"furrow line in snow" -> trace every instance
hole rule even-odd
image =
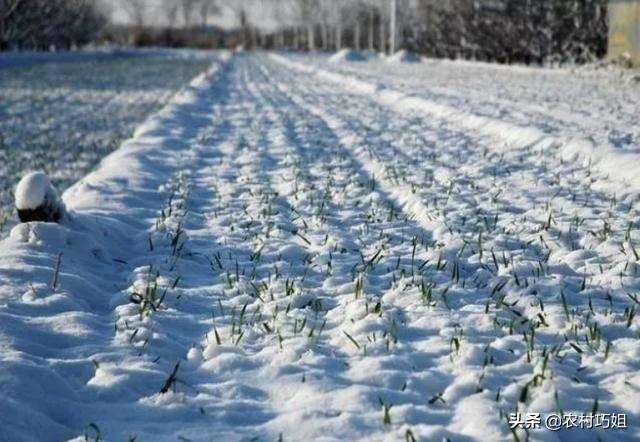
[[[371,277],[363,277],[364,285],[360,290],[353,283],[353,271],[361,266],[360,251],[354,240],[357,236],[358,227],[362,225],[365,212],[378,204],[366,201],[370,192],[367,188],[366,179],[358,173],[358,168],[333,139],[322,135],[327,130],[321,120],[305,117],[303,109],[297,107],[281,94],[267,75],[263,75],[263,86],[274,108],[279,110],[279,136],[294,159],[295,188],[301,187],[306,195],[302,199],[283,182],[282,190],[300,214],[305,214],[311,225],[327,226],[325,245],[315,252],[314,264],[326,267],[327,276],[322,284],[323,298],[328,300],[330,309],[325,315],[330,319],[322,333],[324,338],[319,351],[324,354],[330,348],[334,349],[326,356],[338,357],[345,367],[331,375],[334,383],[347,384],[346,376],[351,376],[352,391],[364,391],[372,387],[365,367],[371,367],[367,354],[380,354],[384,360],[386,352],[376,346],[376,335],[383,347],[391,345],[390,358],[394,353],[395,327],[402,329],[404,314],[399,306],[391,304],[384,297],[386,286],[392,282],[391,275],[385,282],[385,270]],[[339,413],[345,394],[339,391],[333,392],[328,397],[313,388],[305,402],[314,407],[321,405]],[[394,268],[397,254],[407,253],[407,246],[402,252],[387,250],[380,256],[375,266],[384,269]],[[385,398],[394,396],[393,381],[377,387],[378,395]],[[309,195],[322,203],[320,211],[312,206],[305,207]],[[358,339],[365,352],[358,351],[348,339]],[[402,378],[407,372],[391,370],[387,376]],[[367,255],[376,255],[375,250],[367,251],[375,242],[364,245]],[[309,382],[313,382],[318,374],[313,369],[309,371]],[[385,223],[386,230],[394,231],[393,223]],[[372,410],[362,410],[367,415],[375,414],[375,404]],[[311,233],[310,237],[315,239],[322,236]],[[349,196],[345,195],[345,188],[349,189]],[[337,350],[346,346],[348,350]]]
[[[491,277],[487,280],[485,275],[480,279],[489,282],[493,280],[492,285],[498,286],[502,284],[501,280],[508,284],[504,287],[510,292],[521,292],[516,296],[510,294],[508,299],[514,300],[513,306],[520,303],[524,310],[520,310],[521,306],[516,310],[504,309],[500,311],[500,302],[496,302],[496,307],[495,314],[493,308],[489,309],[489,303],[493,301],[493,293],[488,297],[488,292],[481,290],[479,300],[477,294],[473,294],[475,299],[475,305],[470,305],[464,307],[466,311],[463,315],[458,316],[465,325],[465,329],[471,332],[471,342],[476,342],[475,346],[478,351],[484,346],[484,339],[490,336],[491,332],[484,327],[486,326],[487,312],[492,314],[488,316],[494,316],[494,323],[500,327],[502,321],[512,322],[517,315],[523,318],[523,313],[528,316],[527,322],[533,319],[533,328],[535,329],[540,326],[535,324],[536,320],[535,315],[546,315],[551,312],[555,322],[561,314],[558,303],[557,295],[552,295],[549,290],[557,287],[557,284],[549,280],[549,287],[543,287],[547,284],[536,283],[535,290],[531,289],[523,290],[524,287],[521,287],[521,282],[518,282],[517,275],[514,282],[510,282],[508,277],[505,279],[506,274],[500,271],[500,278]],[[363,145],[367,145],[367,141],[364,137],[367,132],[366,127],[360,128],[356,125],[344,124],[348,119],[343,115],[346,111],[341,110],[346,108],[350,114],[354,112],[360,116],[365,115],[368,111],[362,110],[359,114],[354,103],[350,103],[348,99],[336,104],[325,98],[330,94],[317,91],[319,88],[309,86],[310,92],[306,94],[300,94],[297,100],[299,105],[309,107],[319,115],[326,119],[329,123],[329,125],[334,127],[336,131],[340,131],[348,135],[342,138],[348,143],[351,143]],[[560,278],[561,284],[571,291],[576,290],[573,284],[571,275],[565,273],[563,269],[555,264],[548,270],[543,271],[548,272],[552,269],[552,275],[548,275],[543,277],[540,282],[548,278]],[[586,189],[582,189],[583,186],[575,187],[568,192],[567,196],[573,195],[573,201],[575,198],[576,192],[585,191],[587,195],[586,201],[595,200],[599,206],[605,207],[609,204],[608,195],[595,193],[593,195],[587,184]],[[579,375],[575,368],[570,365],[559,362],[554,367],[557,379],[576,379]],[[470,269],[477,268],[478,261],[471,261],[478,259],[478,248],[472,246],[471,249],[467,248],[471,253],[467,252],[463,260],[470,264]],[[285,91],[289,91],[294,90],[302,85],[309,85],[308,81],[296,82],[284,80],[287,84]],[[616,303],[618,309],[629,309],[625,305],[624,293],[618,293]],[[548,333],[537,331],[543,335],[542,341],[547,343],[549,339],[556,340],[558,336],[552,332]],[[547,313],[544,308],[540,309],[537,305],[537,298],[541,295],[546,299],[545,303],[552,303],[547,305]],[[540,171],[543,176],[551,172],[547,170],[547,166],[542,158],[537,158],[536,162],[541,163]],[[588,316],[574,317],[571,322],[576,321],[583,322],[584,326],[588,326],[590,320]],[[509,398],[507,403],[500,406],[512,407],[516,402],[511,394],[505,394],[503,398]],[[456,236],[451,232],[450,238],[441,238],[444,242],[446,248],[449,244],[454,245]],[[504,345],[500,342],[504,339],[508,339],[508,335],[513,333],[510,330],[507,335],[496,339],[494,345],[497,347]],[[376,152],[376,148],[384,150],[384,146],[378,146],[374,143],[375,147],[371,147],[369,153],[372,156],[377,156]],[[519,373],[517,377],[521,380],[521,383],[525,383],[528,377],[534,374],[527,374]],[[622,205],[620,214],[628,219],[628,215],[621,211],[630,211],[631,205],[628,206]],[[467,293],[466,298],[457,306],[461,307],[469,303],[471,293]],[[606,308],[607,301],[599,298],[597,302],[600,308]],[[589,172],[586,168],[584,171],[578,170],[579,173],[587,173],[586,178],[582,179],[584,183],[589,183]],[[522,255],[523,260],[527,260],[544,259],[544,257],[540,258],[533,256]],[[558,381],[554,382],[556,389],[564,389],[563,381]],[[611,392],[606,395],[608,400],[618,397],[620,394]],[[401,167],[411,169],[416,165],[408,164],[400,164]],[[464,246],[460,249],[458,245],[459,253],[461,253],[469,244],[466,240]],[[562,256],[565,252],[559,249],[558,259],[562,262]],[[531,155],[535,152],[530,147],[524,156]],[[507,383],[497,388],[513,387],[515,384],[508,385]],[[492,239],[490,235],[484,239],[491,245]],[[510,173],[506,167],[502,172],[508,177]],[[527,271],[525,265],[521,270],[517,269],[522,278],[522,270]],[[570,302],[579,304],[581,302],[575,298]],[[597,353],[602,350],[602,346],[596,346]],[[484,380],[485,374],[483,371],[479,378]],[[541,191],[545,190],[544,181],[542,181]],[[620,331],[622,331],[620,324],[614,326]],[[402,163],[403,156],[400,154],[398,161]],[[480,264],[482,264],[482,253],[479,254]],[[624,343],[620,340],[619,345],[624,349]],[[386,164],[378,160],[380,165],[384,167]],[[571,199],[567,198],[567,203],[571,206]],[[539,233],[544,233],[545,228],[541,230],[538,228]],[[615,340],[616,333],[609,336]],[[554,232],[554,236],[561,238],[561,236]],[[532,201],[524,201],[530,206]],[[485,404],[485,408],[491,408],[489,404]],[[542,240],[543,244],[541,250],[544,251],[544,240]],[[393,159],[387,159],[388,162],[393,163]],[[536,277],[534,273],[532,280],[536,281]],[[387,183],[392,187],[396,183]],[[479,270],[486,266],[486,264],[480,266]],[[481,307],[474,312],[474,307]],[[557,348],[561,349],[566,346],[562,345]],[[525,288],[528,284],[525,277]],[[525,334],[531,331],[524,329]],[[458,424],[464,421],[457,419]],[[478,246],[482,247],[482,243],[478,242]],[[465,373],[471,374],[467,368]],[[481,306],[486,303],[486,309]],[[494,271],[499,269],[498,264]],[[489,347],[488,345],[484,351],[486,352]],[[318,101],[316,97],[322,97]],[[505,262],[505,268],[509,267]],[[477,193],[482,191],[478,188]],[[576,342],[578,342],[578,337],[576,336]],[[491,350],[490,353],[492,353],[496,350]],[[541,197],[545,194],[541,192]],[[521,241],[515,237],[516,241]],[[509,275],[512,279],[514,275]],[[538,290],[542,291],[538,295]],[[486,310],[483,315],[482,310]],[[628,264],[627,258],[624,259]],[[600,357],[593,354],[596,358]],[[327,106],[327,100],[330,103]],[[513,273],[515,276],[515,267]],[[451,393],[452,396],[457,393]],[[616,406],[611,403],[610,406]],[[331,106],[335,106],[334,110]],[[474,185],[471,189],[475,189]],[[505,165],[500,166],[505,168]],[[307,103],[314,103],[310,105]],[[563,165],[564,169],[567,167]],[[553,180],[551,184],[553,187]],[[621,356],[625,358],[628,356]],[[603,257],[607,256],[606,253]],[[569,182],[567,185],[571,185]],[[569,261],[572,263],[575,261]],[[478,273],[476,276],[480,276]]]
[[[298,106],[324,121],[334,133],[346,151],[354,153],[354,158],[373,183],[377,178],[383,180],[387,173],[385,165],[378,160],[375,153],[366,149],[363,145],[361,135],[348,130],[347,126],[328,109],[324,108],[320,105],[314,105],[295,94],[295,88],[281,83],[278,88],[285,94]],[[407,214],[418,222],[425,232],[426,236],[433,237],[435,233],[443,229],[444,225],[431,215],[432,210],[421,201],[410,186],[401,184],[385,186],[384,190]],[[355,150],[350,149],[351,145],[356,145]]]
[[[439,334],[444,333],[447,336],[455,333],[455,317],[445,308],[433,308],[432,305],[423,305],[422,308],[412,303],[420,304],[420,295],[417,293],[413,264],[406,257],[411,256],[411,231],[422,230],[412,221],[402,218],[395,222],[384,223],[382,231],[389,231],[393,238],[388,244],[396,244],[388,251],[382,241],[384,252],[373,273],[375,276],[366,277],[366,297],[372,296],[374,306],[377,299],[385,313],[388,323],[398,329],[390,333],[399,341],[385,351],[374,344],[376,333],[370,333],[377,328],[358,312],[367,308],[357,298],[346,298],[342,320],[355,320],[354,324],[346,329],[367,348],[370,344],[371,348],[356,359],[354,354],[351,375],[359,379],[356,385],[362,389],[366,385],[372,386],[371,380],[366,373],[372,371],[364,367],[377,367],[384,379],[382,386],[376,390],[383,401],[390,401],[401,409],[410,405],[423,410],[424,414],[439,413],[422,400],[419,394],[411,389],[399,394],[397,389],[406,387],[407,383],[421,383],[420,377],[412,372],[418,368],[429,376],[436,376],[440,381],[426,390],[431,390],[431,397],[442,394],[449,382],[451,391],[445,394],[448,397],[459,393],[452,393],[461,388],[452,384],[451,371],[445,367],[439,367],[431,358],[437,359],[448,345],[445,338]],[[340,156],[350,151],[345,145],[345,140],[323,118],[311,112],[305,104],[312,100],[299,100],[285,92],[281,94],[287,97],[287,100],[280,99],[280,108],[291,108],[292,103],[297,109],[294,114],[303,118],[326,134],[321,136],[318,132],[316,150],[309,149],[310,154],[321,156],[319,152]],[[420,343],[413,337],[412,325],[424,321],[427,316],[432,324],[440,326],[439,332],[434,330],[430,338],[423,336]],[[355,176],[361,175],[362,166],[349,155],[350,160],[347,163]],[[373,202],[361,204],[360,210],[365,210],[371,203],[374,209],[381,202],[383,207],[387,204],[383,201],[373,205]],[[467,371],[464,383],[469,383],[473,373]],[[282,78],[265,71],[265,78]],[[370,176],[360,178],[361,182],[370,183]],[[385,367],[392,358],[395,360],[393,367]],[[406,234],[399,238],[398,232],[406,229]],[[408,424],[415,423],[410,417],[406,422]],[[409,427],[401,427],[399,435]],[[397,380],[404,379],[404,387]],[[279,83],[277,86],[281,92],[283,88]],[[377,240],[369,244],[375,247]],[[451,430],[455,434],[455,425]],[[315,135],[317,132],[306,132]],[[362,367],[363,373],[357,367]]]
[[[314,271],[305,274],[304,240],[294,234],[293,209],[275,192],[284,154],[272,137],[273,110],[252,93],[250,74],[240,65],[236,65],[233,74],[228,80],[233,83],[233,92],[223,110],[230,138],[221,145],[219,162],[214,162],[209,171],[211,175],[210,184],[220,198],[205,215],[209,220],[210,234],[217,244],[212,244],[212,267],[220,272],[220,282],[213,290],[221,292],[219,304],[212,304],[214,323],[199,349],[189,353],[190,365],[203,373],[211,372],[213,383],[199,381],[201,407],[208,416],[216,416],[221,429],[229,418],[221,414],[222,407],[202,400],[215,397],[235,388],[249,392],[226,402],[226,406],[251,411],[255,416],[248,421],[247,434],[254,434],[265,419],[273,417],[273,407],[283,402],[283,396],[296,392],[285,387],[290,383],[298,384],[304,376],[298,361],[313,341],[306,336],[312,329],[318,334],[317,314],[313,312],[314,288],[304,281],[305,277],[312,278]],[[255,400],[259,395],[270,400]],[[294,406],[290,412],[298,412]]]
[[[617,150],[610,146],[596,145],[591,139],[570,138],[550,135],[537,128],[520,126],[484,116],[477,115],[423,98],[413,96],[350,76],[303,64],[278,54],[269,54],[272,59],[291,68],[325,81],[338,85],[348,92],[367,96],[397,112],[418,111],[432,118],[449,122],[458,125],[466,130],[482,134],[493,140],[491,146],[499,152],[507,150],[534,147],[538,149],[546,149],[552,146],[559,147],[564,161],[578,161],[593,165],[605,174],[605,180],[600,184],[607,185],[606,180],[613,181],[620,192],[640,192],[640,178],[634,168],[629,165],[638,162],[638,154]]]
[[[267,378],[264,381],[266,386],[271,390],[270,383],[266,381],[271,377],[271,371],[276,369],[299,374],[290,380],[280,376],[278,389],[274,391],[272,400],[277,404],[283,402],[289,404],[282,409],[283,415],[268,425],[275,428],[282,428],[279,422],[291,418],[299,413],[330,417],[335,412],[338,417],[342,411],[343,402],[342,395],[333,391],[329,393],[317,390],[320,388],[328,388],[316,383],[322,379],[327,383],[327,374],[322,371],[318,365],[325,366],[329,364],[335,364],[329,385],[346,385],[348,381],[339,374],[348,366],[343,366],[337,361],[331,362],[332,357],[336,355],[335,350],[329,350],[325,343],[320,343],[319,352],[306,356],[300,361],[301,356],[306,354],[305,349],[309,348],[308,338],[301,336],[301,342],[296,342],[295,331],[292,337],[287,327],[297,324],[304,329],[304,336],[311,328],[310,333],[314,332],[322,337],[331,331],[329,325],[324,331],[319,331],[315,326],[309,327],[314,315],[313,306],[314,296],[308,296],[325,284],[321,274],[323,271],[321,262],[316,270],[312,264],[310,272],[305,269],[304,260],[300,261],[300,254],[292,253],[292,249],[284,243],[284,248],[276,249],[275,253],[284,253],[285,249],[289,266],[281,267],[282,278],[288,278],[294,282],[299,282],[301,275],[304,283],[300,283],[302,292],[298,294],[295,286],[292,300],[294,304],[291,309],[287,308],[287,312],[293,316],[297,316],[296,312],[303,312],[307,309],[306,321],[307,327],[302,326],[297,320],[292,324],[290,320],[286,322],[277,321],[281,327],[286,327],[282,331],[284,339],[281,344],[285,353],[281,356],[275,356],[269,361],[264,362],[266,366],[262,371],[262,376]],[[240,149],[241,155],[246,158],[248,152],[255,151],[251,161],[245,165],[227,166],[239,170],[239,176],[257,176],[255,180],[251,180],[252,185],[256,187],[247,194],[259,196],[270,193],[269,191],[260,190],[260,183],[270,182],[278,191],[285,191],[279,167],[283,165],[286,171],[292,165],[288,163],[287,154],[290,150],[281,138],[283,130],[278,128],[281,123],[273,113],[277,106],[261,105],[245,112],[245,115],[260,115],[257,120],[264,120],[262,124],[252,124],[249,131],[240,137],[247,140]],[[300,214],[308,215],[310,207],[305,207],[306,201],[320,198],[317,197],[325,191],[320,189],[313,189],[312,182],[302,178],[300,184],[301,190],[299,196],[301,200],[297,201],[290,194],[286,196],[291,205],[288,208],[288,212],[292,212],[292,208]],[[254,333],[245,332],[238,346],[244,350],[243,355],[234,356],[239,360],[262,360],[269,352],[261,356],[269,347],[265,347],[259,354],[255,345],[260,343],[255,338]],[[206,367],[213,367],[222,362],[224,354],[228,352],[221,347],[220,350],[215,350],[215,336],[210,335],[208,340],[210,344],[205,351],[205,356],[209,357],[205,363]],[[301,235],[314,244],[318,241],[322,242],[321,227],[316,225],[314,220],[307,218],[309,221],[307,229],[300,226]],[[340,278],[348,291],[352,290],[350,270],[351,264],[341,264],[338,269],[337,265],[342,259],[335,257],[334,272],[341,273]],[[267,241],[267,247],[261,251],[265,261],[274,260],[273,248],[269,244],[277,245],[278,234],[271,234],[274,239]],[[337,348],[352,345],[339,329],[333,334],[336,339],[331,347]],[[333,320],[338,324],[349,323],[350,314],[345,320],[342,308],[337,311],[332,311]],[[344,235],[339,228],[336,232],[333,227],[329,230],[331,238],[337,236],[333,241],[340,243],[341,247],[348,246],[344,239],[339,239]],[[313,247],[307,251],[310,260],[318,256],[321,261],[327,259],[326,251],[319,255],[320,250]],[[247,88],[255,93],[254,98],[259,102],[263,100],[264,89],[257,91],[256,86],[249,84]],[[325,295],[319,298],[328,302],[324,307],[331,307],[333,302],[331,297]],[[298,241],[297,237],[287,236],[295,239],[294,243],[297,248],[304,247],[304,239]],[[264,163],[262,158],[266,157],[279,158],[278,162],[274,164],[270,160]],[[350,253],[352,263],[360,261],[360,255]],[[268,138],[261,141],[256,139],[256,134],[269,134]],[[344,171],[343,177],[353,178],[349,168]],[[307,405],[302,410],[297,407],[301,400]],[[275,204],[278,208],[287,210],[287,205]],[[369,413],[377,413],[377,406],[374,406],[373,410],[369,409]],[[245,262],[240,261],[239,265],[241,269],[245,267]],[[352,293],[343,295],[344,299],[352,297]],[[295,386],[292,390],[285,386],[291,383]],[[385,262],[390,264],[393,258],[385,258]],[[219,333],[226,341],[226,328],[224,333]],[[269,172],[266,177],[258,171],[265,171]],[[263,290],[262,296],[268,295],[268,290]],[[246,97],[241,96],[237,99],[242,102]],[[277,292],[276,300],[283,300]],[[322,176],[330,177],[329,170]],[[301,140],[287,138],[295,143]],[[333,292],[327,287],[322,291]],[[260,285],[262,281],[258,279],[255,284]],[[361,390],[366,384],[357,386]],[[360,220],[356,218],[355,223],[360,224]],[[271,321],[265,323],[271,328]],[[271,344],[277,347],[277,340]],[[240,123],[240,128],[248,125]],[[320,155],[319,161],[323,160],[324,156]],[[252,197],[246,197],[250,200],[256,198]],[[285,397],[290,399],[284,402]],[[295,153],[296,157],[301,151]],[[258,275],[265,273],[259,271]],[[346,252],[335,253],[338,255]],[[332,216],[330,212],[326,216]],[[374,301],[372,308],[376,306]],[[306,390],[307,394],[301,394]],[[305,188],[309,186],[309,191]],[[290,231],[285,233],[290,235]],[[265,282],[270,282],[270,278]],[[295,397],[291,398],[292,393]],[[318,348],[314,346],[310,348]]]
[[[486,218],[501,215],[501,224],[526,241],[538,241],[543,237],[542,249],[562,251],[564,247],[573,250],[581,243],[590,244],[593,231],[598,229],[599,220],[586,215],[585,205],[593,206],[593,212],[604,210],[611,204],[612,195],[591,189],[592,178],[589,168],[562,162],[555,158],[557,147],[543,153],[530,148],[523,152],[506,152],[496,159],[486,155],[473,139],[467,139],[463,134],[449,133],[439,127],[426,129],[436,132],[436,139],[450,139],[452,135],[462,140],[455,142],[456,151],[451,152],[447,142],[431,147],[433,136],[425,139],[417,129],[416,140],[409,138],[409,144],[403,138],[381,142],[385,136],[384,129],[411,134],[413,124],[398,123],[374,127],[375,118],[384,120],[384,111],[368,104],[360,104],[355,96],[351,99],[347,96],[333,99],[327,98],[332,116],[340,118],[353,134],[360,134],[359,145],[367,145],[371,155],[382,156],[378,162],[388,168],[387,177],[397,175],[396,169],[403,171],[401,177],[424,202],[436,196],[438,186],[442,195],[447,195],[444,209],[435,210],[445,227],[461,232],[463,241],[477,242],[478,231],[495,229],[498,225],[490,226]],[[577,210],[585,212],[587,224],[584,229],[573,230],[571,242],[559,231],[539,228],[549,216],[549,211],[553,211],[556,222],[570,223]],[[635,211],[629,213],[633,205],[632,195],[620,207],[616,216],[608,216],[605,222],[615,225],[617,229],[625,229],[633,223]],[[509,213],[522,213],[539,219],[540,226],[519,220]],[[435,179],[427,189],[419,188],[430,178],[419,171],[434,169]],[[567,264],[580,273],[587,272],[583,262],[571,260]],[[598,252],[604,262],[612,260],[609,266],[617,266],[609,250]],[[496,200],[496,196],[504,194],[504,189],[509,189],[508,194],[526,197]],[[487,180],[479,173],[483,168],[495,175],[493,180]],[[456,158],[452,153],[460,154],[461,149],[471,158]],[[558,169],[553,173],[548,160]],[[427,158],[431,161],[421,164],[420,158]],[[561,259],[560,253],[554,253],[555,259]],[[504,177],[497,184],[495,179],[500,176]],[[593,275],[595,283],[596,278],[604,282],[598,275]],[[441,157],[450,157],[448,164]],[[457,203],[449,209],[451,201]],[[314,86],[313,90],[326,88]],[[546,212],[541,210],[546,203]],[[390,149],[395,150],[390,157]],[[508,215],[504,217],[505,208]]]

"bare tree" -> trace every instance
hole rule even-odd
[[[178,5],[175,0],[163,0],[163,10],[167,23],[168,29],[176,29],[176,24],[178,12]]]
[[[93,0],[0,0],[0,49],[29,49],[68,48],[74,45],[86,43],[95,37],[105,23],[105,19]]]
[[[404,48],[439,57],[458,57],[505,62],[521,61],[527,63],[553,59],[583,61],[603,54],[606,48],[606,0],[244,0],[163,0],[164,13],[169,24],[175,23],[177,13],[187,27],[192,25],[197,13],[201,25],[206,26],[211,13],[219,6],[233,12],[242,44],[250,46],[258,44],[280,47],[286,45],[313,50],[319,47],[340,49],[347,42],[356,49],[364,47],[392,52]],[[52,6],[60,3],[90,1],[83,0],[0,0],[0,17],[13,14],[10,9],[24,2],[37,5],[53,17],[58,15]],[[145,0],[122,0],[132,23],[141,27],[146,17],[144,5]],[[10,35],[23,35],[25,26],[8,27],[0,20],[0,35],[5,43]],[[37,33],[43,35],[49,32],[51,25],[46,22]],[[49,21],[67,26],[68,20],[56,19]],[[29,31],[28,36],[36,35],[36,31]]]
[[[335,49],[338,50],[342,49],[343,44],[344,28],[345,22],[351,21],[349,19],[350,14],[349,13],[351,10],[352,2],[347,2],[347,4],[342,4],[342,2],[332,2],[330,14],[330,19],[333,24],[335,28]]]
[[[386,20],[387,14],[384,8],[381,6],[379,13],[379,48],[380,52],[386,52],[386,46],[388,42],[387,35],[387,25]]]
[[[315,39],[317,20],[316,16],[318,9],[318,5],[317,1],[313,0],[303,0],[304,7],[303,12],[303,19],[307,27],[308,38],[308,42],[309,50],[314,51],[317,49],[316,43],[316,37]]]
[[[196,5],[196,0],[181,0],[181,9],[183,21],[183,27],[188,28],[191,26],[192,22],[193,13]]]
[[[373,4],[367,4],[368,14],[367,19],[368,23],[367,24],[368,30],[367,34],[368,48],[372,52],[375,48],[375,27],[376,17],[378,14],[376,6]]]
[[[362,3],[356,0],[353,13],[353,45],[356,50],[361,50],[362,29],[361,27],[362,17],[361,15],[363,7]]]
[[[140,29],[144,27],[147,14],[147,9],[145,0],[123,0],[122,4],[126,13],[135,26]]]
[[[208,25],[208,19],[210,14],[219,12],[218,6],[215,0],[200,0],[199,5],[200,5],[199,10],[201,26],[204,28]]]
[[[14,23],[16,18],[20,11],[20,7],[24,4],[24,0],[3,0],[0,3],[0,50],[6,50],[14,37],[13,34],[16,31]]]
[[[397,0],[390,0],[389,11],[390,20],[389,45],[389,52],[392,54],[396,52],[397,46],[398,29],[397,22],[398,15],[397,6]]]

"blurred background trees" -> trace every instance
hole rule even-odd
[[[0,0],[0,49],[23,48],[46,49],[51,46],[63,48],[99,39],[125,44],[209,47],[235,46],[306,50],[335,50],[346,47],[383,52],[402,48],[434,57],[460,58],[511,63],[586,62],[605,56],[607,43],[607,0]],[[120,20],[108,22],[109,11],[119,13]]]
[[[93,0],[0,0],[0,50],[15,49],[36,49],[67,48],[77,45],[82,45],[94,40],[106,24],[106,17]]]
[[[607,0],[438,0],[418,0],[416,13],[408,16],[403,29],[406,46],[418,52],[437,57],[461,58],[505,62],[537,63],[548,62],[585,62],[600,58],[606,54],[607,38]]]

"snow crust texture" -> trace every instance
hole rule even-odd
[[[561,441],[632,441],[640,438],[640,276],[639,187],[625,174],[610,174],[604,161],[566,161],[570,134],[523,125],[426,96],[409,96],[411,78],[386,72],[383,61],[356,68],[330,63],[325,57],[272,56],[247,52],[219,61],[137,129],[135,135],[62,196],[73,217],[64,225],[33,223],[16,226],[0,248],[0,440],[22,441],[82,439],[162,441],[189,440],[515,440],[508,424],[508,413],[626,413],[627,429],[514,430],[520,440]],[[372,81],[372,70],[378,70],[384,83]]]

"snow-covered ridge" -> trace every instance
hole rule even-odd
[[[111,191],[108,199],[103,198],[101,194],[101,188],[110,188],[114,181],[122,179],[126,180],[122,188],[134,188],[140,182],[141,178],[149,174],[148,164],[143,161],[150,153],[163,155],[184,149],[184,141],[179,139],[181,134],[175,131],[172,122],[182,114],[188,114],[193,106],[197,108],[199,93],[211,86],[208,84],[221,66],[215,63],[210,69],[194,78],[188,86],[178,93],[166,107],[150,117],[136,129],[133,137],[125,142],[120,148],[105,158],[93,173],[88,175],[66,191],[63,195],[63,199],[69,208],[79,211],[88,210],[95,208],[105,211],[109,209],[105,204],[116,204]],[[220,57],[221,63],[229,60],[230,54],[225,52]],[[164,177],[158,177],[158,185],[162,184]],[[117,211],[122,208],[116,205],[112,209]]]
[[[131,51],[126,57],[105,53],[105,58],[97,62],[92,61],[92,52],[84,51],[69,53],[0,53],[0,92],[3,114],[0,120],[0,130],[3,140],[0,144],[0,239],[6,237],[17,220],[14,215],[14,189],[20,179],[29,171],[38,170],[45,172],[60,193],[96,168],[101,160],[133,135],[134,130],[150,116],[161,110],[174,96],[196,76],[207,69],[218,57],[217,53],[200,51],[192,57],[177,48],[175,51],[151,52],[147,50]],[[7,58],[18,55],[28,58],[37,55],[31,65],[5,69]],[[42,56],[53,63],[41,63],[35,60]],[[68,60],[67,55],[77,56]]]
[[[640,159],[636,153],[622,151],[609,144],[596,144],[593,140],[584,138],[554,136],[537,127],[525,127],[493,118],[474,114],[467,111],[419,97],[409,95],[389,88],[382,84],[377,84],[359,79],[354,76],[343,74],[304,64],[278,54],[270,54],[271,58],[289,67],[326,81],[330,81],[351,92],[369,96],[384,105],[398,112],[410,111],[424,113],[430,117],[456,124],[463,129],[481,134],[493,140],[492,148],[498,151],[531,147],[542,149],[558,145],[565,161],[579,161],[593,166],[605,174],[618,185],[617,188],[623,191],[633,191],[640,192],[640,175],[637,170]]]
[[[352,62],[357,61],[365,61],[367,58],[362,52],[349,49],[344,49],[339,51],[330,57],[328,61],[332,63]]]

